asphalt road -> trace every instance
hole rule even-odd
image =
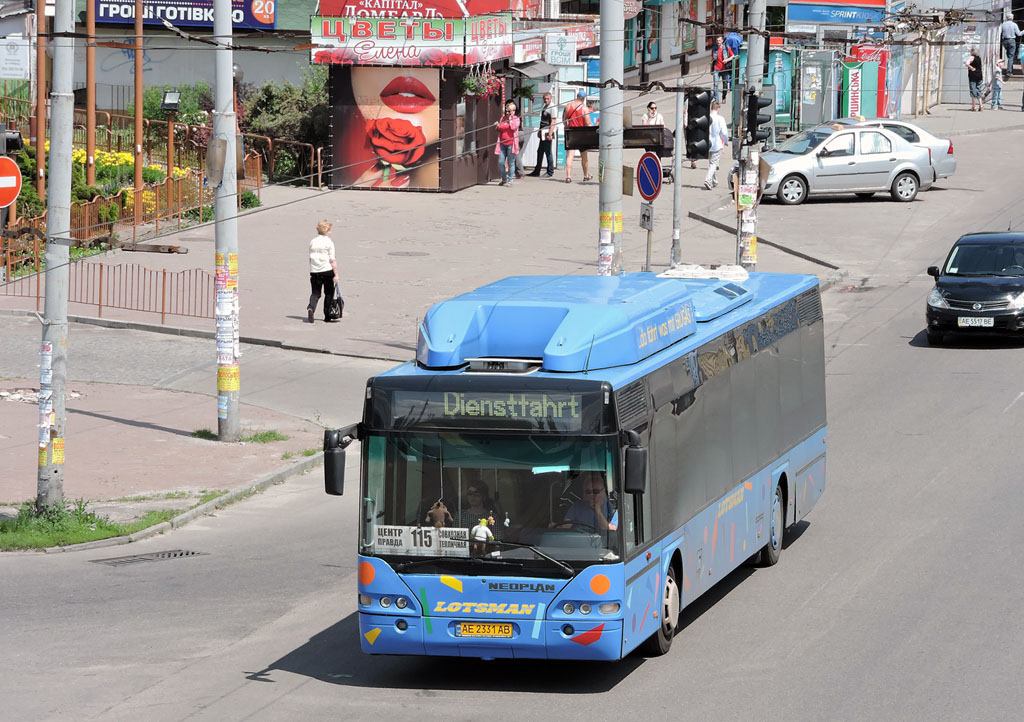
[[[959,231],[1003,227],[1019,201],[1019,187],[1002,181],[1020,168],[1016,156],[991,149],[1019,147],[1020,132],[958,140],[962,168],[948,189],[928,192],[916,203],[816,201],[799,208],[763,207],[764,235],[777,239],[785,232],[805,251],[852,269],[850,285],[824,294],[830,446],[828,489],[808,519],[793,530],[779,566],[769,569],[742,568],[684,612],[682,629],[669,656],[610,664],[519,663],[362,656],[356,643],[354,558],[356,494],[325,498],[318,475],[303,477],[167,535],[125,548],[57,555],[19,554],[0,556],[0,618],[4,621],[0,662],[0,720],[212,720],[357,719],[476,720],[493,718],[591,720],[638,718],[657,720],[1018,720],[1024,705],[1024,627],[1019,610],[1024,573],[1017,557],[1024,500],[1020,483],[1018,426],[1024,419],[1020,345],[976,340],[929,349],[923,337],[923,302],[932,285],[923,268],[940,260]],[[197,550],[201,556],[109,568],[90,560],[167,549]],[[203,361],[169,360],[157,379],[184,384]],[[281,392],[274,403],[286,406],[299,400]],[[295,360],[280,382],[304,368]],[[350,454],[349,481],[357,478]]]

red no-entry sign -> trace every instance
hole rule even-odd
[[[22,178],[20,170],[15,162],[11,159],[7,157],[0,157],[0,208],[8,207],[15,201],[19,194],[22,186]]]

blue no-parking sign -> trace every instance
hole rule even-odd
[[[638,189],[644,200],[651,202],[659,195],[662,183],[662,170],[660,160],[654,153],[646,152],[641,158],[637,166],[636,177]]]

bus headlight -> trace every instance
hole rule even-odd
[[[569,615],[574,613],[575,609],[574,605],[570,602],[565,602],[562,606],[562,610],[564,614]]]
[[[395,599],[395,606],[399,609],[405,609],[408,604],[407,598],[401,596]]]
[[[379,601],[382,608],[387,608],[391,607],[392,603],[391,597],[386,596],[382,596]]]
[[[604,603],[600,605],[598,609],[601,614],[609,615],[618,613],[620,609],[620,604],[616,602],[617,603]]]
[[[592,610],[590,603],[581,603],[579,606],[579,610],[581,614],[586,615],[590,614]]]

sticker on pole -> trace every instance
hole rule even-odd
[[[662,181],[662,170],[660,160],[654,153],[646,152],[641,158],[637,167],[636,176],[638,189],[643,199],[650,202],[657,198],[660,192]]]
[[[8,207],[16,200],[20,192],[22,185],[22,178],[20,170],[15,162],[11,159],[7,157],[0,157],[0,208]]]

